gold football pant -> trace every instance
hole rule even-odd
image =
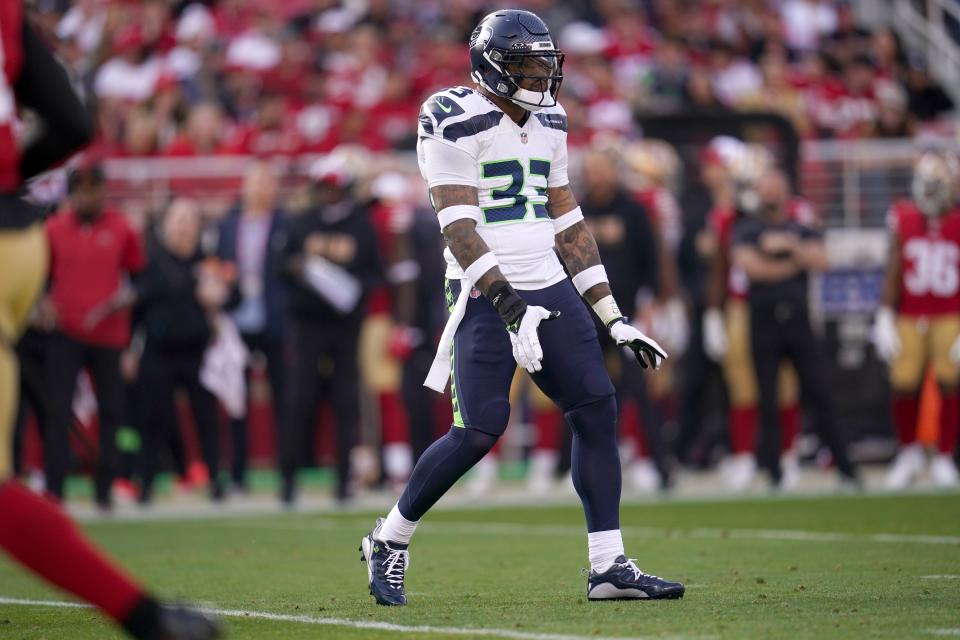
[[[402,377],[402,364],[389,354],[389,344],[394,325],[392,318],[386,313],[377,313],[366,317],[363,322],[360,335],[359,350],[359,363],[362,382],[369,391],[377,394],[399,391]]]
[[[900,315],[897,319],[897,329],[901,344],[900,354],[891,362],[890,371],[891,385],[896,393],[915,393],[920,389],[924,374],[928,366],[932,365],[937,383],[942,387],[947,388],[955,387],[960,379],[957,366],[951,361],[949,352],[960,331],[960,315],[950,314],[927,319]]]
[[[0,230],[0,484],[11,477],[13,468],[12,446],[13,430],[19,395],[19,370],[14,347],[26,325],[30,313],[45,280],[48,260],[48,246],[42,226],[36,225],[24,230]]]

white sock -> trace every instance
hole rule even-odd
[[[410,521],[403,517],[399,510],[398,505],[395,505],[391,510],[381,526],[377,537],[382,541],[408,545],[417,527],[419,521]]]
[[[589,560],[593,571],[600,573],[607,571],[618,557],[625,555],[621,532],[618,528],[617,530],[612,530],[588,533]]]

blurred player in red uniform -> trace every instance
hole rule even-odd
[[[920,157],[915,166],[911,200],[895,202],[888,215],[891,240],[882,305],[875,316],[874,339],[878,355],[890,364],[890,380],[893,393],[892,413],[901,448],[886,477],[886,486],[892,490],[908,487],[925,466],[924,452],[916,437],[920,389],[928,367],[932,367],[942,395],[938,451],[930,466],[930,475],[936,485],[946,487],[959,485],[958,472],[952,456],[956,447],[960,409],[958,394],[960,354],[960,214],[955,186],[956,158],[944,154],[929,152]]]
[[[360,345],[363,377],[368,388],[376,394],[379,410],[384,470],[386,478],[392,485],[403,487],[414,465],[409,423],[401,394],[402,365],[422,337],[399,321],[397,293],[402,286],[418,277],[418,266],[405,250],[409,243],[406,237],[413,222],[414,209],[410,202],[410,188],[405,177],[399,173],[385,172],[371,182],[371,195],[375,202],[371,209],[371,221],[376,232],[378,249],[385,264],[387,282],[373,290],[367,303],[367,313]]]
[[[637,310],[637,317],[644,331],[658,336],[662,345],[672,353],[681,354],[685,351],[689,336],[686,307],[681,296],[677,253],[681,239],[683,223],[679,204],[674,192],[681,167],[681,160],[672,146],[663,140],[646,139],[626,145],[622,152],[625,168],[625,186],[633,197],[642,205],[653,232],[656,260],[655,298],[643,302],[642,308]],[[627,477],[634,487],[643,490],[655,490],[659,485],[658,469],[649,458],[644,436],[658,425],[636,425],[626,429],[637,434],[638,446],[637,457],[627,470]],[[669,414],[676,368],[681,359],[676,358],[669,363],[665,362],[660,376],[648,378],[645,392],[648,396],[648,402],[657,407],[653,413],[646,411],[647,417],[664,420]],[[625,412],[624,422],[640,420],[640,411]]]
[[[0,201],[0,329],[0,547],[19,562],[57,586],[90,602],[137,638],[152,640],[206,640],[220,636],[218,625],[206,615],[186,607],[162,605],[100,554],[55,504],[30,492],[14,478],[12,464],[12,431],[17,402],[18,366],[14,348],[46,278],[49,250],[36,209],[20,197],[23,181],[50,168],[90,141],[92,134],[90,117],[75,94],[64,71],[24,19],[20,1],[5,0],[0,3]],[[17,105],[34,110],[42,124],[22,148],[15,136]]]
[[[730,402],[729,423],[732,457],[724,469],[724,478],[728,488],[743,491],[752,481],[756,472],[756,454],[758,419],[758,390],[750,346],[750,328],[747,298],[749,283],[745,273],[730,262],[733,226],[739,217],[756,213],[759,202],[754,186],[762,174],[774,164],[768,151],[758,145],[747,145],[736,139],[724,137],[711,142],[711,148],[722,160],[730,175],[734,193],[734,206],[722,206],[711,211],[709,222],[717,239],[718,251],[712,263],[707,287],[707,310],[704,316],[704,345],[707,355],[721,364]],[[780,410],[782,469],[781,486],[788,489],[795,484],[798,477],[798,466],[793,444],[799,429],[799,395],[796,374],[790,365],[785,364],[780,368],[778,392]],[[817,220],[809,203],[794,198],[789,205],[790,217],[806,224],[814,224]]]

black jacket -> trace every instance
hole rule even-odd
[[[362,318],[367,294],[384,280],[375,230],[370,219],[368,208],[350,201],[343,202],[306,213],[292,220],[284,253],[287,261],[287,272],[291,284],[289,292],[289,308],[292,317],[303,322],[318,324],[358,324]],[[359,280],[363,293],[355,308],[346,314],[341,313],[310,287],[292,266],[304,259],[304,245],[307,238],[314,233],[353,245],[352,255],[342,262],[330,260]]]
[[[165,352],[188,353],[202,355],[210,340],[212,333],[205,311],[197,299],[197,270],[203,258],[199,252],[185,261],[173,255],[159,241],[154,241],[149,248],[149,258],[147,267],[137,278],[136,287],[138,300],[135,314],[136,323],[144,328],[146,335],[146,348]]]
[[[416,212],[410,234],[414,258],[418,262],[419,272],[417,285],[416,314],[413,320],[413,326],[425,333],[427,340],[426,344],[432,348],[434,337],[443,329],[448,315],[444,290],[444,277],[446,269],[446,262],[443,257],[445,245],[435,212],[431,209],[424,209]]]
[[[594,225],[594,236],[598,246],[600,257],[608,275],[613,296],[622,312],[629,316],[634,313],[638,292],[647,288],[654,294],[657,280],[656,241],[647,210],[643,205],[621,189],[611,201],[598,206],[590,200],[589,196],[581,203],[583,214],[588,221]]]

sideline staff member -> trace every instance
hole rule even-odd
[[[782,359],[787,358],[794,365],[800,380],[803,396],[807,400],[822,441],[830,448],[842,478],[856,483],[856,473],[849,460],[836,420],[836,415],[819,363],[819,346],[812,332],[807,301],[808,289],[808,273],[828,269],[828,263],[820,232],[789,218],[787,209],[790,193],[787,177],[780,171],[773,168],[758,181],[757,190],[761,203],[757,217],[740,219],[734,230],[733,263],[743,269],[750,281],[748,300],[750,308],[751,345],[760,399],[760,435],[757,454],[762,464],[770,469],[775,485],[781,480],[777,390],[778,371]]]
[[[352,178],[341,158],[330,156],[319,161],[312,171],[315,208],[292,222],[285,254],[290,282],[290,348],[292,355],[288,377],[288,416],[280,457],[282,480],[281,501],[288,506],[295,500],[297,470],[308,456],[317,403],[320,395],[328,398],[333,408],[336,437],[336,499],[341,503],[349,499],[350,453],[356,440],[360,417],[358,347],[366,295],[382,278],[376,235],[367,206],[359,202],[352,194]]]
[[[69,428],[72,420],[71,403],[79,374],[85,367],[89,369],[96,392],[99,420],[99,456],[95,479],[97,505],[104,510],[111,509],[111,486],[117,471],[116,433],[123,405],[123,383],[120,371],[120,356],[130,339],[130,318],[127,309],[114,309],[109,303],[127,287],[124,281],[145,267],[145,253],[140,238],[122,213],[105,206],[105,177],[100,165],[90,164],[73,169],[68,179],[69,207],[49,220],[46,227],[50,248],[50,299],[56,314],[56,329],[47,340],[47,375],[49,403],[45,458],[48,491],[59,499],[63,498],[64,484],[69,468]]]

